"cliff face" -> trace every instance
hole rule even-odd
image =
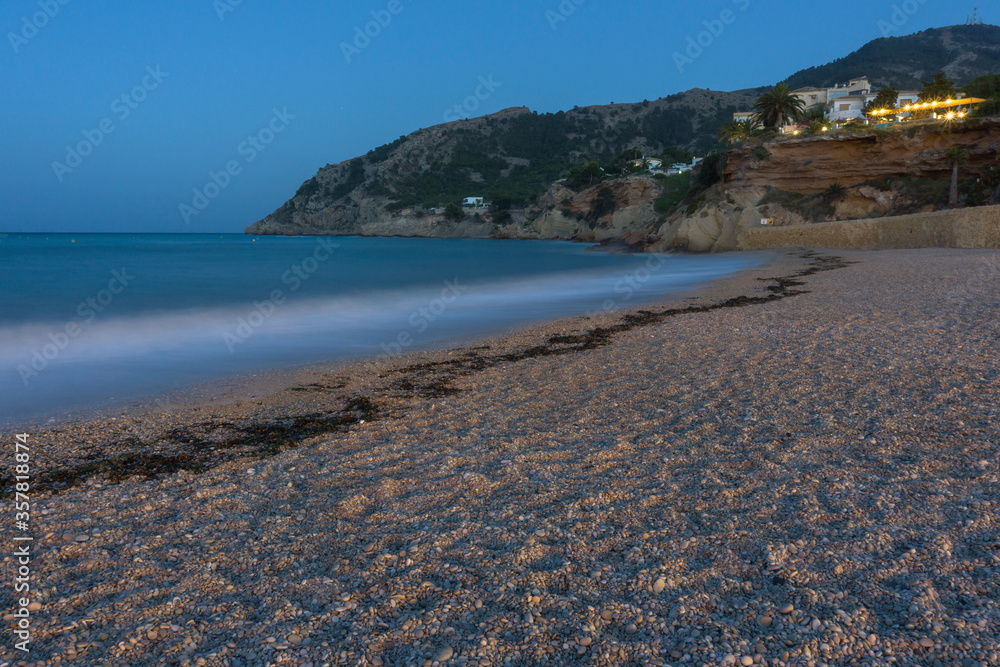
[[[902,129],[858,135],[834,135],[774,141],[762,145],[737,147],[730,152],[722,183],[708,190],[691,214],[677,214],[658,230],[658,240],[649,247],[653,250],[677,249],[698,252],[716,252],[742,249],[741,239],[758,229],[803,228],[812,224],[926,213],[947,207],[952,165],[946,153],[956,146],[968,153],[969,161],[960,165],[961,197],[971,203],[975,194],[979,204],[995,202],[1000,192],[987,175],[995,181],[1000,165],[1000,118],[949,126],[923,126],[912,132]],[[844,186],[839,190],[827,189],[835,183]],[[761,238],[789,238],[763,234]],[[760,223],[765,218],[771,222],[765,227]]]
[[[945,155],[950,148],[957,146],[969,154],[969,160],[961,169],[975,173],[985,166],[997,164],[1000,141],[1000,120],[989,119],[977,122],[961,123],[945,130],[937,126],[919,126],[909,130],[890,130],[855,136],[835,135],[788,139],[768,143],[761,147],[743,146],[730,151],[723,182],[729,187],[738,188],[769,186],[786,192],[802,193],[821,192],[834,183],[851,186],[888,177],[949,178],[953,167]]]

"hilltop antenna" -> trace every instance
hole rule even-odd
[[[975,7],[972,17],[967,19],[967,25],[982,25],[985,23],[980,19],[978,17],[978,7]]]

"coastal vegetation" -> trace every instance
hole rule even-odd
[[[771,90],[765,93],[759,98],[754,106],[754,112],[753,123],[768,127],[782,128],[787,122],[801,122],[805,115],[805,104],[802,99],[792,94],[787,83],[780,83]]]
[[[984,117],[1000,115],[1000,74],[993,74],[979,77],[965,85],[962,89],[965,94],[969,96],[986,100],[978,106],[972,114],[976,117]]]

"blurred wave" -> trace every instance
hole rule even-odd
[[[613,256],[583,253],[580,245],[534,242],[528,246],[496,242],[434,242],[392,239],[338,239],[348,260],[329,272],[316,271],[313,290],[295,290],[273,277],[315,243],[297,239],[281,245],[261,264],[244,255],[249,238],[223,239],[216,251],[239,255],[224,272],[215,265],[184,265],[185,240],[165,249],[159,239],[144,247],[141,239],[125,242],[103,262],[85,256],[88,280],[62,297],[64,304],[84,304],[104,287],[108,266],[136,264],[153,268],[131,270],[136,284],[148,284],[137,300],[127,287],[99,313],[64,306],[57,311],[70,315],[61,321],[44,305],[46,294],[34,287],[33,302],[5,291],[0,298],[15,300],[21,309],[38,301],[39,307],[17,318],[0,316],[0,422],[36,419],[99,406],[114,406],[195,383],[251,371],[289,367],[321,361],[398,354],[544,319],[613,311],[647,302],[663,295],[761,264],[762,255],[696,256]],[[40,251],[38,265],[27,272],[73,273],[73,267],[56,265]],[[173,285],[209,281],[216,294],[179,294]],[[107,253],[108,238],[94,245]],[[409,257],[409,266],[400,264],[401,257]]]

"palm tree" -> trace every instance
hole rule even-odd
[[[720,139],[724,140],[731,144],[739,143],[753,136],[753,122],[749,120],[741,121],[732,120],[722,126],[719,132]]]
[[[959,164],[967,162],[970,159],[968,153],[958,147],[952,147],[945,155],[946,159],[952,163],[952,178],[949,197],[949,206],[954,209],[958,204],[958,180]]]
[[[777,85],[770,91],[762,95],[753,107],[755,112],[754,121],[765,126],[771,126],[780,130],[787,120],[799,123],[805,116],[805,104],[802,99],[792,94],[787,83],[782,83]]]

